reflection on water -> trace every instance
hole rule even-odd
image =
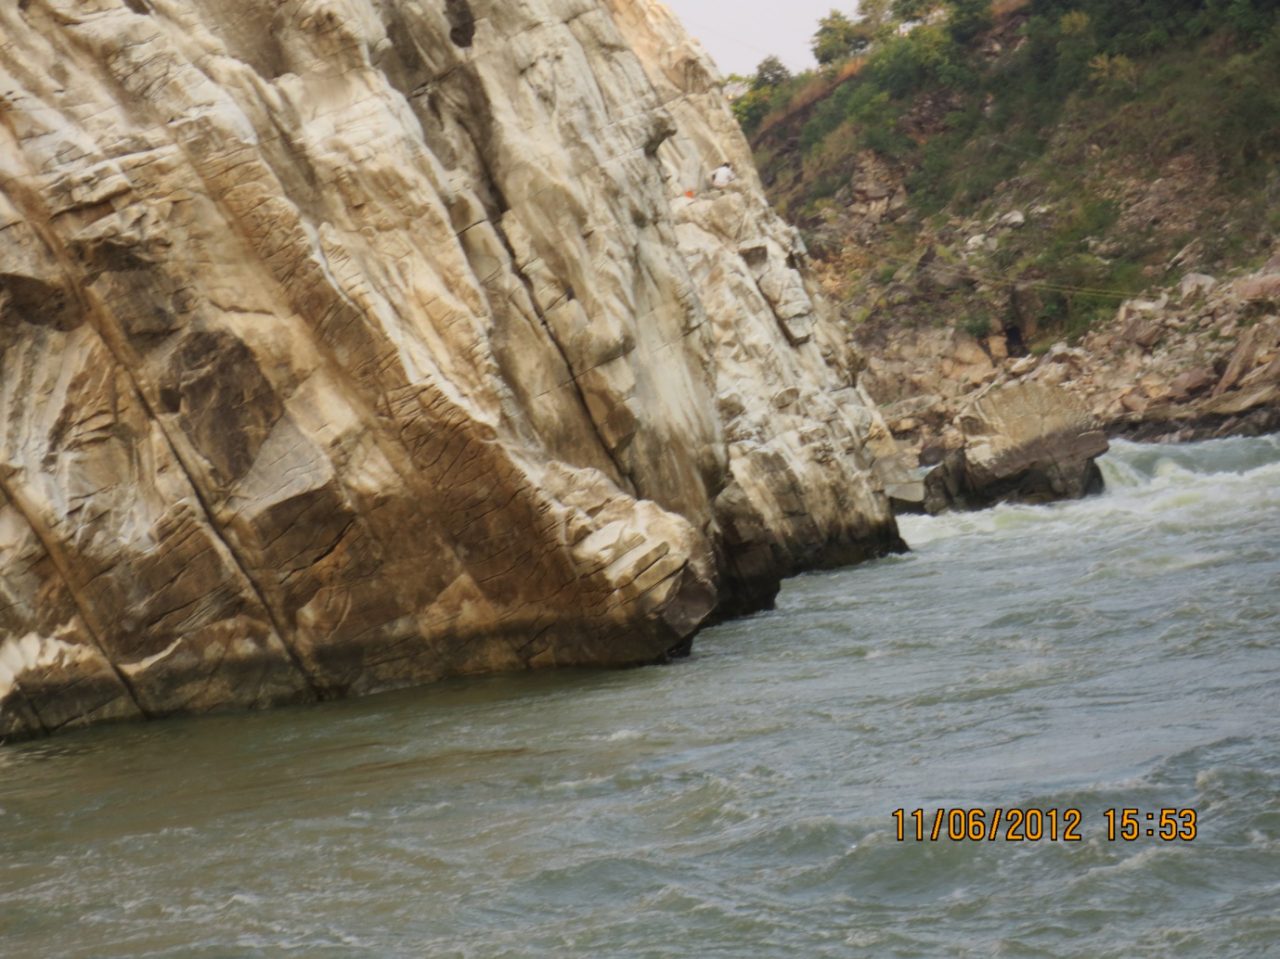
[[[845,571],[800,577],[784,590],[778,610],[706,632],[684,665],[613,673],[567,672],[456,683],[385,697],[242,716],[119,727],[0,750],[0,955],[49,957],[429,957],[1260,956],[1280,942],[1280,735],[1274,711],[1280,668],[1280,442],[1241,439],[1179,448],[1119,445],[1104,466],[1112,491],[1092,501],[903,522],[916,553]],[[892,810],[995,807],[1080,808],[1082,842],[896,842]],[[1195,808],[1200,832],[1194,843],[1108,842],[1103,810]]]

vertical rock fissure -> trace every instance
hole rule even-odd
[[[263,591],[217,521],[205,495],[196,481],[193,470],[183,457],[162,419],[151,406],[128,366],[123,366],[136,395],[152,422],[156,423],[175,462],[182,471],[211,533],[222,547],[226,557],[231,561],[264,613],[312,698],[320,699],[316,679],[310,675],[276,612],[268,601]],[[120,362],[112,350],[113,358]],[[108,341],[108,350],[113,349]]]
[[[514,272],[527,292],[529,302],[549,340],[564,364],[586,421],[591,424],[592,430],[604,454],[612,464],[625,490],[633,495],[638,494],[637,485],[631,472],[625,468],[606,440],[599,425],[591,414],[584,392],[579,381],[579,374],[566,351],[555,334],[538,303],[532,282],[519,267],[516,253],[500,222],[489,220],[495,233],[507,251]],[[503,196],[481,152],[477,151],[485,168],[484,172],[490,186],[496,195]]]
[[[533,283],[519,266],[520,260],[502,225],[501,215],[511,209],[490,158],[498,153],[492,146],[499,138],[489,127],[492,115],[483,84],[473,75],[465,88],[467,96],[474,101],[472,110],[459,112],[455,119],[470,141],[473,155],[480,169],[484,187],[497,205],[497,216],[489,208],[489,223],[508,254],[513,272],[527,292],[529,303],[548,339],[563,362],[584,417],[605,456],[612,465],[622,489],[632,495],[639,495],[638,486],[632,471],[628,470],[605,438],[600,425],[591,414],[590,407],[579,379],[582,372],[578,370],[552,328],[538,302]]]
[[[637,496],[638,489],[632,473],[626,469],[606,440],[600,426],[590,412],[585,393],[579,381],[579,375],[566,351],[559,341],[534,297],[532,284],[518,267],[516,271],[529,293],[530,301],[535,312],[551,343],[563,361],[568,372],[575,392],[602,450],[614,467],[627,492]],[[506,236],[499,227],[496,231],[510,251]]]
[[[30,529],[45,551],[67,590],[94,644],[141,716],[148,718],[155,718],[142,705],[133,683],[117,664],[104,643],[101,632],[94,620],[91,608],[83,601],[71,578],[52,536],[39,524],[9,481],[9,470],[0,469],[0,493],[5,496]],[[48,732],[42,719],[33,707],[33,711],[44,730]]]

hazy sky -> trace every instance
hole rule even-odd
[[[689,32],[700,39],[715,60],[722,73],[751,74],[766,55],[775,54],[794,71],[816,66],[808,44],[817,28],[817,21],[834,7],[852,15],[857,10],[856,0],[662,0],[682,21]]]

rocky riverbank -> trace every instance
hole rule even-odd
[[[1141,440],[1180,441],[1235,435],[1256,435],[1280,429],[1280,247],[1257,268],[1215,275],[1204,271],[1202,242],[1192,241],[1149,272],[1154,279],[1146,296],[1129,298],[1095,290],[1065,291],[1066,295],[1094,296],[1111,305],[1087,332],[1071,334],[1054,326],[1048,305],[1065,290],[1032,277],[1012,278],[1000,272],[1010,253],[1033,244],[1036,231],[1051,233],[1060,214],[1049,208],[997,209],[984,220],[952,218],[943,226],[925,225],[913,233],[901,172],[868,153],[854,182],[842,191],[815,236],[819,274],[831,299],[842,302],[851,337],[869,358],[861,382],[879,404],[901,453],[928,466],[966,445],[962,418],[983,398],[1022,382],[1062,389],[1073,409],[1092,418],[1105,434]],[[1150,218],[1172,217],[1178,200],[1159,182],[1144,192],[1135,189],[1133,205]],[[1115,254],[1115,239],[1089,241],[1100,254]]]
[[[1225,281],[1194,271],[1157,298],[1123,301],[1112,320],[1083,336],[1075,347],[1059,340],[1033,355],[1026,350],[1027,325],[993,320],[983,336],[952,328],[893,329],[889,323],[857,330],[857,339],[870,356],[863,384],[880,403],[894,437],[915,444],[927,459],[932,448],[955,448],[962,432],[955,420],[978,398],[1015,382],[1038,383],[1061,388],[1097,419],[1107,434],[1145,440],[1190,440],[1232,435],[1255,435],[1280,429],[1280,259],[1278,255],[1256,272]],[[1010,291],[1010,312],[1016,314],[1016,302],[1036,293],[1030,288]]]

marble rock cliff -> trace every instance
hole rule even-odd
[[[783,575],[881,554],[901,545],[874,465],[884,425],[857,385],[858,359],[811,292],[798,235],[769,212],[712,67],[663,6],[644,0],[22,0],[0,6],[0,740],[100,721],[324,699],[479,672],[555,665],[644,663],[680,650],[706,619],[768,605]],[[741,176],[727,191],[708,189],[709,170],[728,159]]]

